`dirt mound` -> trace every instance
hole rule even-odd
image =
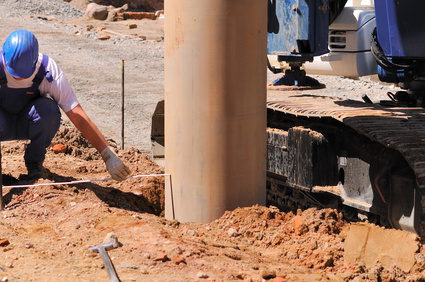
[[[87,161],[92,160],[97,160],[102,159],[100,155],[97,151],[79,131],[73,126],[62,126],[58,131],[53,139],[49,149],[58,144],[63,144],[66,148],[66,154],[76,157],[80,158]],[[112,145],[116,146],[115,144]]]
[[[254,206],[250,208],[238,208],[231,212],[227,212],[218,220],[211,225],[212,228],[223,230],[227,230],[228,234],[236,238],[239,242],[243,242],[249,245],[280,250],[282,256],[291,261],[297,266],[318,269],[324,269],[328,267],[333,267],[343,257],[342,246],[344,238],[344,230],[349,224],[343,220],[342,214],[332,209],[324,209],[318,210],[314,208],[309,209],[303,212],[299,210],[297,216],[291,212],[287,213],[281,212],[275,207]]]

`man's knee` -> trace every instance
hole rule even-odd
[[[61,116],[60,111],[55,101],[47,98],[40,98],[35,100],[32,104],[30,109],[28,113],[29,119],[34,122],[38,122],[48,124],[55,125],[60,123],[60,118]]]

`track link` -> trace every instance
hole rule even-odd
[[[411,202],[417,205],[413,212],[414,219],[405,226],[401,223],[397,228],[406,229],[416,232],[423,240],[425,236],[425,112],[423,108],[417,108],[383,107],[378,105],[330,97],[308,95],[286,94],[274,99],[269,99],[267,104],[268,110],[278,112],[293,120],[302,119],[312,121],[319,124],[323,121],[332,121],[355,131],[360,136],[382,145],[385,150],[398,152],[414,173],[415,183],[415,188],[394,187],[393,190],[401,189],[401,194],[412,195],[407,197],[416,197]],[[393,183],[387,187],[383,186],[380,190],[382,201],[386,203],[387,196],[382,194],[388,193],[389,186],[397,186]],[[389,213],[397,213],[391,205],[396,202],[393,198],[392,203],[388,203],[389,207]],[[315,187],[305,187],[312,192]],[[344,195],[335,194],[339,196],[344,200]],[[297,184],[288,182],[290,186]]]

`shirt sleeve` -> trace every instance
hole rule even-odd
[[[79,104],[78,100],[72,88],[61,69],[57,65],[53,59],[49,57],[49,61],[46,70],[50,72],[52,75],[53,80],[50,83],[45,77],[39,87],[40,92],[43,97],[48,97],[52,99],[57,102],[57,103],[64,112],[68,112],[74,108]]]

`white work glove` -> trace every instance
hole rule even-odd
[[[101,153],[101,155],[106,165],[108,171],[113,179],[119,181],[125,180],[130,173],[130,169],[126,166],[116,154],[113,150],[111,146],[107,146]]]

